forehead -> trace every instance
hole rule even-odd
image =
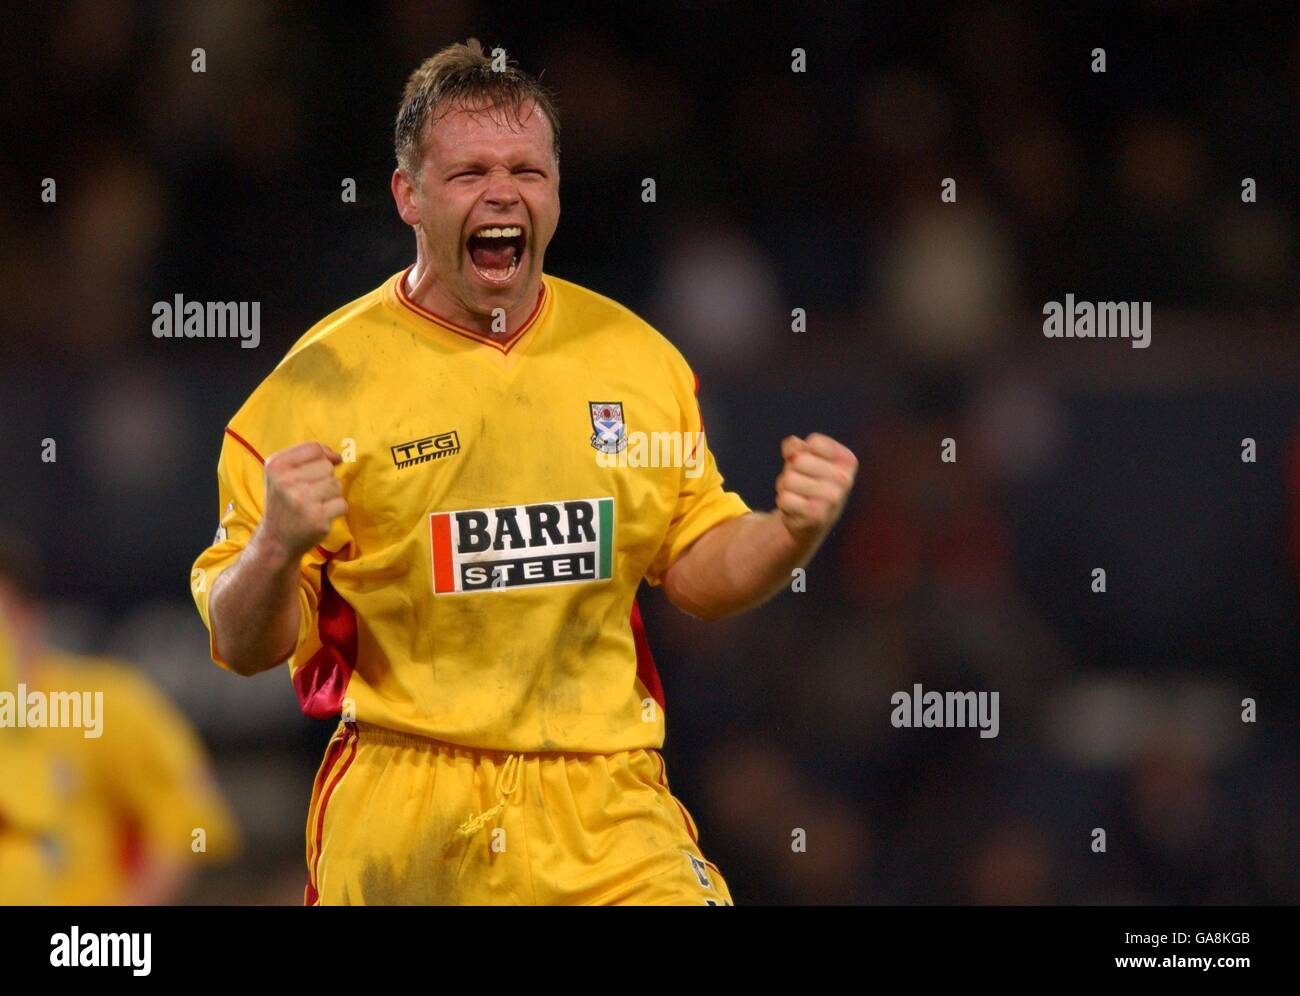
[[[524,156],[549,156],[552,149],[552,137],[549,122],[536,104],[530,101],[525,103],[516,111],[509,108],[478,108],[459,106],[439,114],[425,129],[425,155],[437,161],[472,159],[503,159]]]

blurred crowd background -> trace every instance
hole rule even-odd
[[[392,123],[404,78],[427,54],[470,35],[502,48],[557,92],[563,124],[562,219],[546,268],[632,306],[673,340],[697,369],[710,441],[729,484],[756,507],[771,507],[783,435],[823,430],[853,446],[862,464],[851,506],[797,592],[739,619],[704,625],[644,588],[640,600],[668,701],[667,771],[740,903],[1271,903],[1300,901],[1296,675],[1300,629],[1300,204],[1300,20],[1293,5],[1156,2],[1117,5],[685,3],[547,5],[463,2],[321,5],[224,2],[31,4],[6,11],[0,269],[6,317],[0,341],[0,520],[41,546],[53,639],[67,648],[130,661],[175,702],[201,735],[245,837],[240,857],[191,877],[178,902],[299,903],[304,882],[303,825],[311,782],[332,725],[302,719],[284,669],[246,680],[216,669],[187,589],[190,564],[217,526],[216,462],[226,419],[308,326],[411,262],[414,241],[391,206]],[[1001,734],[892,728],[890,695],[913,687],[999,692]],[[1152,301],[1153,342],[1045,339],[1041,307],[1070,293],[1082,300]],[[154,338],[150,306],[174,297],[261,302],[262,343]],[[943,438],[956,440],[957,463],[939,461]],[[1257,700],[1258,722],[1241,722],[1245,697]],[[1093,853],[1093,828],[1107,830],[1107,853]],[[940,202],[943,179],[956,180],[956,203]],[[193,48],[206,50],[206,73],[191,72]],[[40,200],[45,177],[57,181],[56,203]],[[807,852],[791,851],[793,829],[807,831]],[[792,72],[792,49],[806,50],[806,72]]]

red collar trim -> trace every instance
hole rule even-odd
[[[512,347],[535,322],[541,312],[547,296],[545,281],[543,279],[535,307],[523,324],[507,339],[502,340],[491,337],[448,321],[418,304],[409,298],[405,289],[405,283],[407,276],[413,268],[414,263],[396,277],[395,292],[398,302],[422,318],[431,322],[446,330],[471,340],[496,349],[504,354],[509,352]]]

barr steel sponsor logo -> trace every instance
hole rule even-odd
[[[606,580],[610,578],[614,521],[614,499],[607,497],[432,513],[430,517],[434,589],[437,595]]]
[[[395,466],[399,469],[454,455],[460,452],[460,442],[456,431],[452,430],[389,447]]]

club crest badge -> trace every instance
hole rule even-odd
[[[591,440],[592,447],[601,453],[614,454],[626,449],[627,444],[627,435],[623,412],[622,402],[590,402],[591,421],[594,430]]]

